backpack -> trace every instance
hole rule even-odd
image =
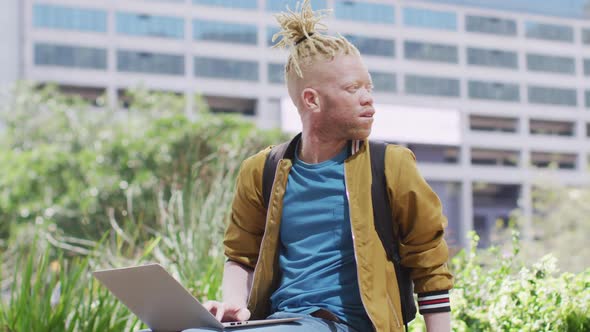
[[[374,225],[384,248],[388,259],[394,266],[397,278],[397,282],[399,289],[403,320],[406,330],[408,330],[408,323],[414,319],[417,311],[413,293],[413,283],[410,277],[410,269],[401,265],[401,260],[398,247],[399,238],[394,233],[395,225],[392,216],[392,211],[388,193],[384,170],[385,166],[385,154],[387,143],[374,141],[369,141],[372,178],[372,189],[371,187],[374,221]],[[272,148],[265,162],[263,172],[263,196],[265,208],[268,208],[273,182],[279,160],[283,158],[290,142],[285,142]]]

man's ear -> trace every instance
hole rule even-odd
[[[319,111],[320,109],[320,102],[319,95],[315,89],[309,88],[305,88],[302,92],[302,97],[305,107],[313,111]]]

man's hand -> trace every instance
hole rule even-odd
[[[216,317],[217,320],[221,322],[234,321],[244,321],[249,319],[251,314],[247,308],[240,306],[232,304],[215,301],[208,301],[204,303],[204,307],[212,314]]]

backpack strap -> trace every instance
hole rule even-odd
[[[274,182],[276,171],[277,166],[280,160],[284,157],[287,150],[291,142],[286,142],[272,147],[266,159],[263,170],[263,187],[262,187],[264,207],[268,209],[272,187]]]
[[[392,262],[394,266],[399,290],[403,321],[408,332],[408,323],[414,319],[417,311],[413,295],[413,284],[410,274],[410,269],[401,265],[401,261],[398,245],[400,241],[398,223],[394,222],[385,173],[385,158],[387,143],[376,141],[369,141],[371,165],[372,181],[371,189],[373,209],[374,223],[375,227],[386,253],[388,260]]]

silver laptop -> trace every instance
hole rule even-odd
[[[149,264],[147,265],[97,271],[93,272],[94,276],[103,284],[153,331],[162,332],[176,332],[191,328],[211,328],[219,330],[238,327],[292,322],[300,318],[271,319],[221,323],[194,297],[173,277],[160,264]]]

